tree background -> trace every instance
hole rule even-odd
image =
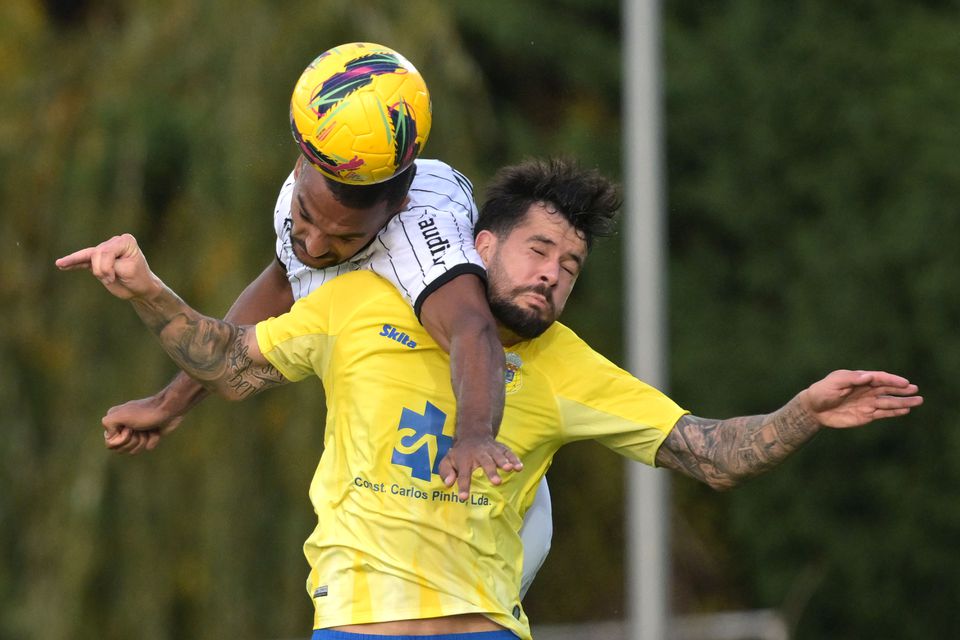
[[[296,157],[286,121],[289,91],[311,57],[337,43],[367,39],[396,47],[418,66],[432,89],[435,120],[426,155],[448,160],[473,179],[479,194],[495,168],[530,155],[571,154],[621,180],[621,8],[616,0],[347,2],[183,0],[7,0],[0,8],[0,409],[0,638],[305,638],[311,617],[301,545],[315,523],[305,491],[321,449],[322,402],[317,386],[292,385],[237,406],[209,399],[153,453],[120,457],[103,449],[98,419],[110,405],[155,392],[175,371],[129,310],[88,277],[56,272],[54,258],[119,232],[135,232],[157,272],[200,310],[219,315],[272,257],[271,213],[276,193]],[[853,432],[823,433],[778,470],[724,495],[676,478],[673,490],[674,605],[678,614],[773,606],[785,614],[795,638],[948,638],[960,632],[960,555],[953,549],[960,533],[960,432],[953,400],[960,369],[959,163],[960,7],[955,1],[788,2],[671,0],[663,4],[669,252],[670,395],[698,415],[723,416],[770,411],[834,367],[886,368],[919,383],[928,403],[911,417]],[[623,617],[623,464],[600,446],[580,445],[561,451],[550,476],[555,508],[554,549],[525,603],[534,623],[569,622]],[[564,320],[614,361],[622,361],[621,258],[630,248],[615,238],[599,245]]]

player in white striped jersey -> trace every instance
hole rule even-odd
[[[245,289],[225,318],[235,323],[249,323],[280,314],[329,279],[356,269],[368,269],[391,281],[408,300],[427,329],[451,354],[452,369],[456,369],[453,344],[470,339],[483,345],[483,325],[487,317],[493,326],[483,287],[486,278],[483,264],[473,245],[473,227],[477,214],[471,181],[442,161],[419,159],[410,170],[380,186],[344,187],[323,177],[301,158],[281,189],[275,209],[276,259]],[[149,398],[134,400],[110,409],[102,422],[108,431],[107,446],[120,452],[136,453],[156,446],[160,437],[177,428],[185,413],[207,394],[202,387],[186,375],[179,375],[167,387]],[[521,593],[525,593],[548,553],[552,536],[551,499],[545,479],[537,491],[535,502],[526,513],[521,534],[524,546],[524,567]],[[484,393],[481,375],[468,375],[461,364],[461,386],[475,393],[473,405],[486,411],[476,423],[498,427],[503,405],[503,364],[497,369],[499,397]],[[479,456],[467,450],[466,461],[453,466],[459,475],[445,474],[449,485],[457,478],[462,493],[467,490],[471,470],[480,465],[493,481],[497,467],[508,470],[519,467],[519,460],[505,447],[496,442],[497,451],[481,451],[491,458],[487,465],[469,461]],[[467,356],[465,364],[483,371],[484,352],[475,357]],[[458,415],[458,436],[464,420]],[[457,388],[457,373],[453,372],[453,384]],[[503,357],[498,341],[496,355]],[[482,308],[475,303],[482,296]]]
[[[274,224],[277,237],[276,247],[278,260],[285,269],[295,299],[300,299],[328,280],[343,273],[363,268],[371,270],[392,282],[414,307],[419,317],[423,300],[439,286],[459,274],[475,273],[485,278],[485,270],[473,245],[473,227],[477,214],[472,185],[465,176],[439,160],[416,160],[416,172],[403,209],[390,219],[372,242],[344,262],[319,269],[306,266],[296,257],[291,237],[293,221],[291,208],[296,177],[292,172],[282,187],[275,207]]]

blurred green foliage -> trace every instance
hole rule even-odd
[[[0,430],[0,638],[228,638],[305,637],[312,617],[301,545],[315,523],[306,490],[321,449],[322,393],[310,382],[271,392],[239,406],[209,399],[153,453],[130,458],[104,451],[98,421],[109,406],[156,391],[175,371],[124,303],[108,297],[91,277],[56,272],[54,258],[124,230],[137,234],[154,269],[186,299],[208,314],[220,314],[273,256],[272,211],[277,191],[296,158],[287,123],[287,100],[297,76],[314,55],[336,43],[367,39],[398,48],[425,74],[434,100],[434,128],[425,154],[452,162],[481,188],[496,167],[530,155],[565,153],[620,178],[620,7],[614,0],[349,2],[9,0],[0,6],[0,252]],[[912,417],[854,432],[824,433],[781,468],[726,495],[677,479],[673,488],[674,598],[678,613],[775,606],[786,614],[797,638],[950,637],[960,631],[960,558],[951,545],[960,533],[960,436],[949,400],[960,373],[958,282],[960,131],[954,121],[960,102],[960,15],[955,2],[702,2],[675,0],[663,6],[670,268],[671,395],[698,415],[721,416],[770,411],[833,367],[888,368],[921,383],[928,403]],[[525,603],[535,623],[622,617],[623,464],[603,448],[585,443],[561,452],[550,474],[555,510],[554,549]],[[618,237],[600,244],[580,282],[564,320],[603,352],[621,361],[623,243]]]

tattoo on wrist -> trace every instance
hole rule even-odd
[[[741,480],[764,472],[780,463],[812,437],[820,427],[816,420],[795,399],[773,414],[717,420],[688,416],[681,418],[665,442],[658,455],[658,463],[682,472],[717,488],[730,488]]]

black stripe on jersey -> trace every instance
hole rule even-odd
[[[471,227],[471,234],[469,238],[464,238],[462,226],[456,225],[459,241],[460,241],[458,245],[459,251],[462,257],[462,262],[469,262],[469,259],[464,249],[465,246],[475,246],[475,243]],[[448,257],[450,253],[444,254],[444,262],[448,264],[449,260]]]
[[[390,249],[383,240],[381,234],[377,236],[377,240],[384,249],[388,259],[389,264],[395,276],[391,283],[398,287],[402,288],[402,294],[409,300],[411,297],[409,290],[404,285],[401,277],[396,268],[396,263],[391,253]],[[406,233],[406,226],[400,221],[401,227],[407,240],[410,245],[410,251],[417,259],[417,263],[420,267],[422,275],[423,273],[423,268],[419,261],[419,257],[413,249],[413,245]],[[373,260],[367,262],[369,270],[377,273],[373,268]]]
[[[413,241],[411,240],[407,230],[407,226],[401,218],[400,223],[403,234],[409,244],[410,252],[414,257],[420,269],[422,275],[426,275],[426,271],[424,268],[419,255],[416,250]],[[386,249],[391,262],[393,264],[393,259],[387,246],[381,240],[381,244]]]
[[[429,173],[424,174],[424,178],[428,177],[437,181],[441,181],[453,185],[460,190],[462,194],[468,202],[473,202],[473,196],[472,185],[468,179],[462,174],[453,170],[456,179],[452,180],[444,175]],[[452,195],[447,193],[425,188],[421,186],[417,186],[415,181],[410,190],[411,192],[428,193],[436,196],[445,198],[450,202],[456,204],[468,214],[471,224],[475,223],[473,212],[473,207],[468,206],[466,207]],[[439,208],[432,205],[423,205],[435,209],[440,210]]]
[[[298,288],[295,294],[295,298],[298,300],[306,296],[311,290],[313,278],[316,272],[312,270],[304,270],[296,276],[295,275],[296,284]],[[293,288],[293,283],[291,280],[291,288]]]
[[[455,277],[466,274],[474,274],[480,277],[485,286],[487,281],[486,272],[484,268],[478,265],[470,263],[464,263],[455,266],[429,284],[419,296],[414,305],[415,314],[419,321],[422,306],[427,297]]]
[[[466,197],[471,201],[473,201],[473,186],[470,180],[465,175],[455,169],[454,171],[457,181]],[[472,213],[473,209],[469,209],[468,212],[470,215],[471,226],[476,222]]]

